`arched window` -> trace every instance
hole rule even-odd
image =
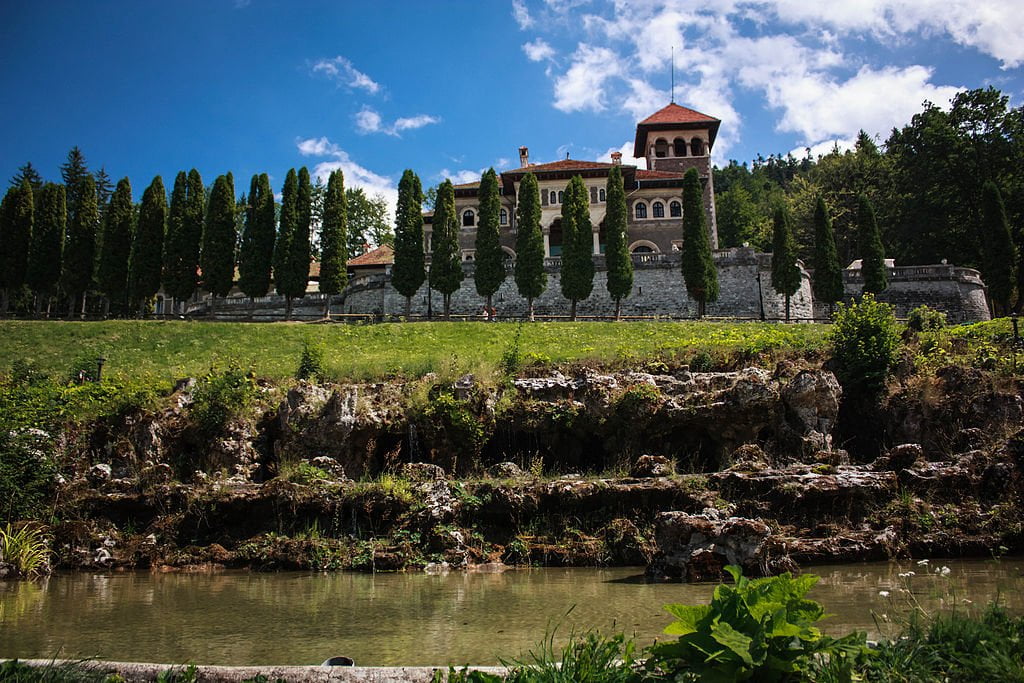
[[[641,202],[636,202],[634,210],[636,219],[647,219],[647,205]]]
[[[655,144],[655,156],[659,158],[663,158],[668,156],[668,145],[667,141],[663,138],[659,138]]]
[[[562,204],[564,201],[564,191],[559,191],[557,195],[558,197],[558,204]]]
[[[599,201],[601,202],[605,202],[606,200],[606,191],[604,188],[600,188],[599,191]]]
[[[670,204],[670,217],[677,218],[682,216],[681,202],[676,201],[672,201]]]
[[[693,156],[705,156],[703,141],[698,137],[694,137],[691,141],[691,150]]]
[[[500,225],[507,225],[508,221],[508,213],[506,209],[502,208],[500,211]]]
[[[641,254],[654,253],[654,249],[649,246],[641,245],[634,248],[631,253],[637,254]]]
[[[681,138],[675,138],[674,143],[673,141],[674,155],[677,157],[683,157],[687,156],[687,148],[686,141]]]
[[[653,218],[664,218],[664,205],[661,201],[657,201],[653,203],[652,208]]]
[[[467,209],[463,214],[462,219],[462,223],[464,227],[470,227],[474,226],[475,222],[475,216],[473,210]]]

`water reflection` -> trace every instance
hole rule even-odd
[[[670,619],[660,607],[667,602],[701,603],[710,597],[712,585],[654,584],[634,581],[640,569],[551,569],[517,570],[502,574],[451,574],[443,577],[414,574],[258,574],[235,572],[196,575],[162,574],[58,575],[42,583],[0,582],[0,657],[94,656],[120,660],[230,664],[316,664],[333,655],[349,655],[362,665],[496,663],[499,657],[515,656],[535,645],[549,625],[561,622],[560,633],[590,626],[635,634],[644,645],[654,640]],[[980,606],[998,596],[1014,610],[1024,610],[1024,561],[947,561],[949,577],[935,573],[936,563],[921,567],[912,562],[815,567],[822,580],[812,593],[834,616],[825,629],[837,634],[857,627],[877,635],[872,614],[893,616],[913,601],[928,610],[970,599]]]

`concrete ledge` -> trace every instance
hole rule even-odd
[[[280,680],[312,683],[334,681],[357,683],[428,683],[433,680],[436,673],[440,671],[443,680],[447,678],[448,667],[332,667],[310,666],[247,666],[241,667],[196,665],[194,681],[236,683],[260,676],[270,683]],[[189,665],[176,665],[88,660],[74,660],[20,659],[20,663],[32,667],[47,667],[67,665],[79,666],[103,674],[116,674],[129,682],[155,682],[160,674],[170,671],[184,673]],[[495,674],[504,674],[507,670],[503,667],[470,667],[470,669]],[[0,663],[11,660],[0,658]]]

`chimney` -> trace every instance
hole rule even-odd
[[[525,168],[529,165],[528,156],[528,147],[522,145],[519,149],[519,153],[521,168]]]
[[[613,165],[621,165],[622,157],[622,152],[616,151],[611,153],[611,160]]]

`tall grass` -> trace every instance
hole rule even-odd
[[[9,522],[4,528],[0,528],[0,560],[13,566],[20,575],[28,578],[32,578],[49,573],[50,568],[49,561],[50,553],[48,539],[40,528],[30,525],[25,525],[15,530]]]

